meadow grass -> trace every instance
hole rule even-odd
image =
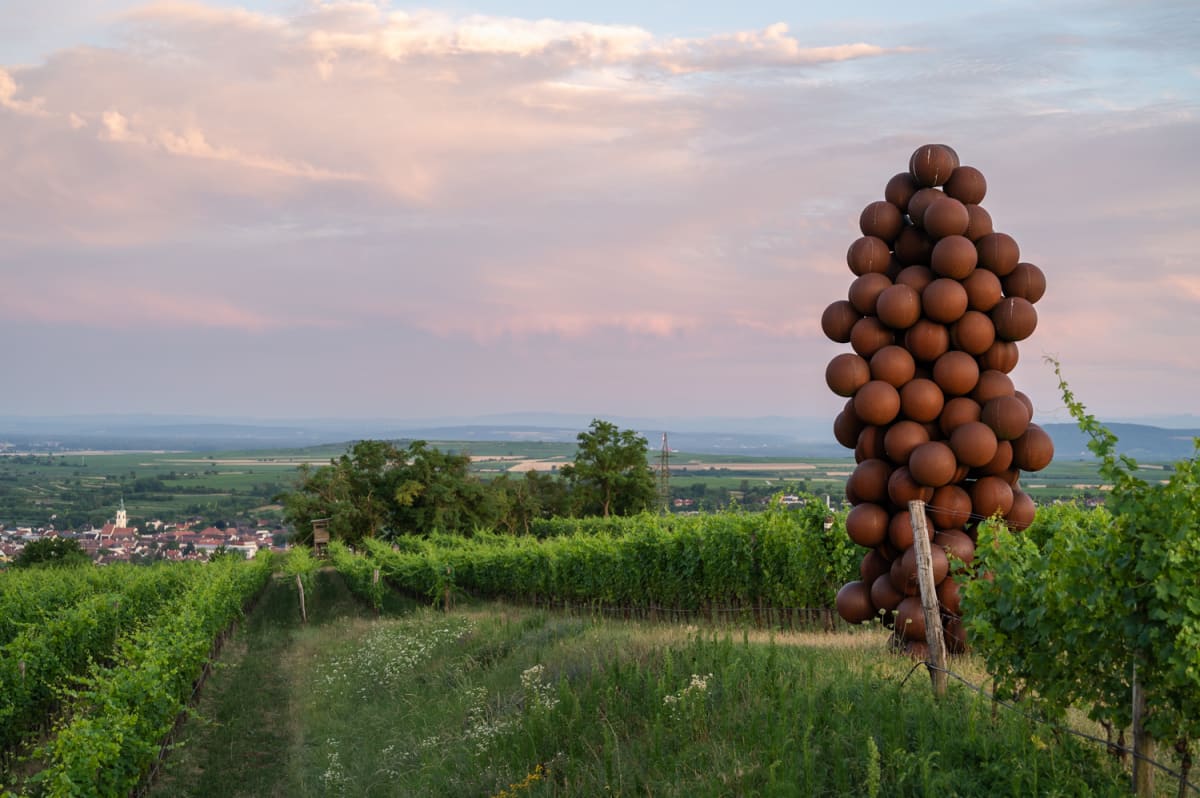
[[[447,612],[390,600],[381,618],[352,601],[336,573],[318,573],[309,601],[310,623],[301,627],[293,584],[274,583],[232,644],[151,794],[223,796],[520,796],[935,795],[1125,795],[1122,772],[1101,752],[1005,712],[994,715],[991,703],[955,686],[937,703],[923,671],[904,681],[913,664],[887,653],[881,634],[786,634],[598,620],[490,603],[470,604]]]

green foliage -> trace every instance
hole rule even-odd
[[[478,533],[470,539],[441,535],[395,547],[376,541],[365,541],[366,549],[392,583],[418,595],[439,595],[451,570],[453,587],[479,595],[527,601],[553,599],[631,607],[660,607],[694,611],[710,608],[744,607],[831,608],[838,588],[857,574],[857,550],[844,531],[844,519],[838,515],[830,529],[825,528],[828,513],[823,503],[811,496],[801,510],[775,508],[762,513],[729,512],[702,516],[664,516],[645,514],[625,518],[585,519],[557,524],[564,534],[544,539]]]
[[[1138,464],[1130,457],[1116,454],[1116,440],[1073,396],[1055,362],[1064,401],[1090,440],[1089,446],[1100,462],[1100,474],[1113,485],[1105,511],[1088,514],[1074,507],[1039,512],[1038,526],[1023,535],[993,529],[980,535],[977,557],[980,567],[994,576],[993,581],[979,580],[966,587],[963,606],[971,632],[1003,689],[1027,689],[1050,710],[1060,713],[1075,703],[1088,707],[1092,717],[1123,726],[1129,723],[1130,682],[1135,665],[1149,704],[1145,724],[1152,737],[1171,740],[1195,739],[1200,732],[1200,595],[1196,576],[1200,571],[1200,456],[1177,463],[1163,482],[1151,483],[1134,475]]]
[[[321,468],[301,467],[298,489],[283,496],[286,520],[295,525],[299,542],[311,541],[313,519],[329,518],[331,536],[352,544],[367,538],[426,533],[434,528],[468,535],[476,525],[491,525],[493,509],[484,485],[469,472],[470,457],[432,449],[423,441],[414,441],[404,450],[384,441],[359,441],[340,457]]]
[[[353,593],[366,602],[377,612],[381,609],[386,586],[381,579],[375,580],[376,565],[371,559],[353,552],[342,542],[334,540],[330,542],[328,549],[329,561],[342,576]]]
[[[34,566],[72,567],[92,564],[90,558],[82,549],[77,540],[54,537],[28,542],[14,560],[14,567],[23,568]]]
[[[97,662],[70,693],[72,706],[54,735],[40,752],[48,766],[32,778],[37,788],[51,798],[125,795],[137,786],[157,757],[160,744],[187,703],[217,635],[241,614],[243,604],[263,586],[271,571],[269,558],[247,562],[228,558],[202,566],[202,578],[167,604],[145,625],[137,626],[119,642],[109,664]]]
[[[114,590],[88,595],[71,604],[46,606],[41,622],[25,626],[19,634],[0,649],[0,750],[12,751],[32,738],[45,722],[58,694],[71,676],[81,674],[91,661],[105,659],[112,654],[118,635],[150,617],[165,603],[194,582],[201,573],[199,564],[183,563],[136,569],[120,569],[123,578]]]
[[[563,466],[560,472],[571,488],[575,508],[578,515],[630,515],[652,508],[657,497],[654,475],[647,462],[647,440],[632,430],[621,430],[612,423],[595,418],[587,430],[577,435],[578,445],[574,463]]]

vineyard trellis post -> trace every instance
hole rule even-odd
[[[934,692],[938,697],[944,695],[946,688],[946,652],[939,605],[933,573],[932,557],[925,513],[925,503],[920,500],[911,500],[908,506],[912,522],[914,543],[917,553],[917,573],[925,624],[925,631],[928,650],[927,658]]]
[[[1132,667],[1132,727],[1133,741],[1132,786],[1137,798],[1149,798],[1154,795],[1154,772],[1150,762],[1155,754],[1153,740],[1146,732],[1144,726],[1147,704],[1144,689],[1138,677],[1137,663],[1135,661]]]

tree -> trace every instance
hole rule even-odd
[[[647,462],[648,441],[633,430],[619,430],[615,424],[594,418],[588,430],[577,435],[578,446],[574,463],[563,467],[560,472],[571,488],[576,509],[583,515],[630,515],[653,507],[656,500],[656,487],[654,475]]]
[[[497,516],[496,525],[509,534],[530,534],[532,523],[536,520],[569,515],[569,497],[563,480],[547,474],[541,474],[535,470],[528,470],[522,479],[514,479],[507,473],[491,481],[489,485]]]
[[[44,538],[26,544],[14,561],[14,567],[47,566],[73,566],[90,563],[90,558],[82,549],[77,540],[61,538]]]
[[[497,512],[486,487],[469,472],[470,456],[443,452],[422,441],[414,441],[404,450],[384,441],[358,441],[345,454],[319,469],[302,466],[298,489],[282,496],[286,520],[296,527],[295,543],[311,541],[313,519],[328,518],[331,537],[351,543],[367,538],[426,533],[435,530],[469,535],[476,526],[492,526]]]

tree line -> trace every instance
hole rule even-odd
[[[353,443],[344,454],[322,467],[301,466],[298,487],[282,496],[286,521],[295,528],[297,542],[311,541],[313,520],[327,519],[332,538],[352,543],[367,538],[386,538],[434,532],[468,535],[479,529],[497,530],[511,534],[529,534],[535,521],[545,518],[631,515],[654,507],[657,497],[654,475],[647,461],[647,440],[632,430],[622,430],[610,422],[597,419],[577,437],[576,459],[553,475],[530,471],[519,477],[507,474],[484,482],[471,472],[469,454],[442,451],[419,439],[403,447],[389,441],[365,440]]]

